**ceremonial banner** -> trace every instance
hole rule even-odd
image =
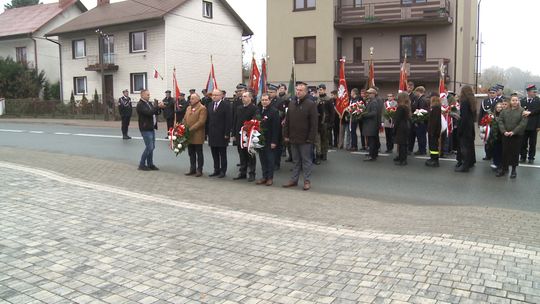
[[[259,88],[260,76],[260,72],[257,66],[255,58],[253,56],[252,60],[251,73],[250,77],[249,88],[253,90],[255,96],[257,96]]]
[[[343,116],[345,110],[349,105],[349,98],[347,84],[345,78],[345,59],[343,58],[341,59],[340,60],[339,84],[338,91],[338,97],[336,101],[335,108],[340,118],[340,120]]]
[[[260,80],[258,85],[259,91],[257,95],[258,98],[256,99],[260,100],[262,94],[267,92],[267,72],[266,61],[263,57],[263,59],[261,59],[261,73],[259,77]]]
[[[295,63],[293,59],[292,64],[291,77],[289,82],[288,89],[288,93],[291,98],[295,96],[295,83],[296,81],[295,76],[295,72],[294,67]]]
[[[399,88],[398,92],[401,93],[401,92],[405,92],[407,91],[407,87],[408,77],[406,69],[406,55],[403,62],[401,65],[400,73]]]
[[[207,82],[206,87],[207,92],[210,93],[215,89],[218,89],[217,81],[216,80],[214,70],[213,61],[211,64],[211,68]]]

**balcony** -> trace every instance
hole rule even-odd
[[[420,81],[435,82],[439,80],[439,73],[440,67],[443,62],[446,67],[445,76],[446,74],[446,81],[450,81],[447,70],[450,60],[445,58],[429,58],[425,61],[407,62],[408,79],[413,80]],[[375,80],[377,82],[399,82],[401,63],[398,59],[383,59],[381,60],[374,60]],[[364,82],[367,80],[369,71],[369,61],[364,61],[360,62],[345,62],[345,77],[348,82]],[[336,61],[335,80],[339,81],[339,61]]]
[[[386,2],[366,3],[359,5],[343,5],[343,0],[341,0],[335,8],[335,28],[342,29],[375,28],[400,26],[405,24],[413,26],[420,25],[450,25],[453,21],[450,12],[450,4],[449,0],[426,0],[425,2],[410,4],[402,4],[402,0],[394,0]]]
[[[115,54],[103,54],[103,59],[100,63],[99,58],[100,57],[96,55],[94,56],[87,56],[87,67],[84,69],[87,71],[96,71],[100,72],[103,65],[103,71],[106,72],[112,72],[117,71],[119,67],[115,63]]]

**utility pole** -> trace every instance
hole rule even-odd
[[[479,32],[480,26],[480,9],[482,0],[479,0],[477,7],[477,23],[476,44],[476,61],[475,82],[475,93],[478,94],[478,81],[480,70],[480,43],[481,45],[480,36],[480,30]]]
[[[107,103],[105,99],[106,99],[105,92],[105,86],[104,63],[104,59],[103,61],[104,53],[104,49],[103,44],[106,38],[108,41],[108,35],[103,32],[99,29],[97,29],[96,32],[98,34],[99,56],[98,61],[100,66],[101,80],[101,90],[103,107],[104,115],[104,120],[107,121],[109,120],[109,111]]]

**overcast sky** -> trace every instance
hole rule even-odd
[[[505,68],[515,66],[521,69],[530,71],[534,74],[540,75],[540,61],[538,57],[540,46],[540,40],[537,35],[540,7],[540,0],[481,0],[480,29],[483,43],[482,47],[481,68],[484,69],[495,65]],[[253,50],[258,58],[266,53],[266,0],[227,0],[231,5],[251,28],[255,34],[246,47],[246,52],[249,56]],[[96,0],[81,0],[90,9],[96,6]],[[5,0],[0,0],[0,11],[3,11],[4,4],[11,1]],[[58,2],[55,0],[41,0],[45,3]],[[322,2],[331,0],[318,0]],[[469,1],[479,1],[477,0],[465,0]]]

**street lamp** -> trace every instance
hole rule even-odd
[[[100,65],[101,81],[101,90],[103,107],[104,115],[104,120],[108,121],[109,119],[109,111],[108,106],[105,100],[105,85],[104,64],[103,59],[104,55],[103,44],[105,38],[108,42],[109,40],[109,36],[101,30],[100,29],[96,29],[96,33],[98,34],[99,38],[98,37],[99,52],[98,61]]]

